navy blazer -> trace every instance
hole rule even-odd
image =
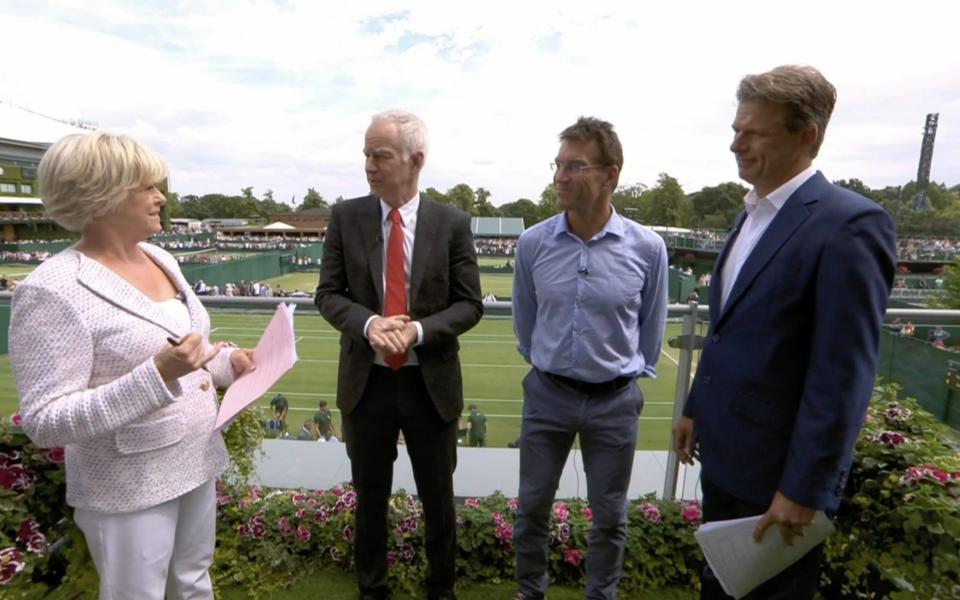
[[[886,212],[871,200],[829,183],[819,171],[788,198],[743,265],[726,304],[721,307],[722,267],[746,215],[741,212],[715,265],[710,292],[710,328],[683,415],[693,418],[704,478],[739,499],[766,507],[778,490],[788,498],[810,508],[833,510],[839,504],[851,463],[853,446],[861,428],[874,384],[879,336],[896,266],[894,226]]]

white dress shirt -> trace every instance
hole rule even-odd
[[[725,305],[742,267],[756,245],[789,197],[811,177],[816,173],[816,168],[810,166],[764,197],[759,197],[754,188],[744,197],[745,209],[748,215],[741,226],[740,231],[722,267],[721,280],[722,289],[721,306]]]

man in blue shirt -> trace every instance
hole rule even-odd
[[[651,230],[617,214],[610,203],[623,164],[621,144],[611,124],[598,119],[582,117],[560,134],[561,146],[553,167],[559,207],[564,211],[524,232],[517,245],[513,295],[513,317],[519,352],[533,367],[523,381],[524,403],[520,445],[520,485],[515,537],[519,591],[513,600],[543,599],[547,588],[547,556],[550,514],[560,476],[575,437],[579,435],[593,520],[587,559],[587,598],[615,599],[622,569],[627,530],[626,501],[643,399],[636,377],[655,377],[666,315],[668,262],[664,241]]]

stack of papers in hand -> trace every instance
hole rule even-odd
[[[287,372],[298,360],[295,343],[293,315],[296,305],[281,303],[253,351],[253,360],[256,368],[237,378],[227,390],[222,401],[215,426],[215,430],[219,430],[244,409],[255,402]]]
[[[739,599],[798,560],[835,531],[834,525],[822,511],[817,511],[812,524],[804,528],[804,536],[794,536],[794,546],[789,546],[784,542],[778,526],[774,525],[767,529],[761,542],[754,542],[753,533],[762,516],[705,523],[694,534],[710,567],[727,594]]]

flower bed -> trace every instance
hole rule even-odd
[[[945,429],[913,401],[897,399],[896,386],[879,386],[858,444],[848,495],[837,516],[838,533],[827,541],[824,591],[856,597],[959,597],[960,571],[956,540],[960,537],[960,458],[944,437]],[[256,596],[282,587],[310,571],[326,566],[352,570],[353,515],[357,496],[347,484],[327,490],[271,490],[220,483],[218,487],[218,543],[213,574],[217,585],[238,585]],[[33,448],[13,421],[0,424],[0,586],[0,596],[39,598],[53,585],[75,590],[95,590],[95,576],[80,535],[69,519],[70,511],[63,503],[63,453]],[[629,535],[621,590],[625,593],[671,585],[697,587],[703,560],[692,534],[702,518],[698,502],[662,502],[651,495],[631,502],[628,512]],[[456,565],[462,582],[512,580],[514,566],[512,542],[517,500],[497,494],[483,498],[470,498],[457,507],[459,554]],[[425,576],[422,507],[411,495],[397,494],[390,499],[389,573],[397,589],[416,591]],[[582,586],[592,513],[584,500],[555,502],[551,523],[549,568],[553,582]],[[258,429],[253,415],[250,423],[234,423],[227,444],[240,459],[238,475],[248,474]]]

